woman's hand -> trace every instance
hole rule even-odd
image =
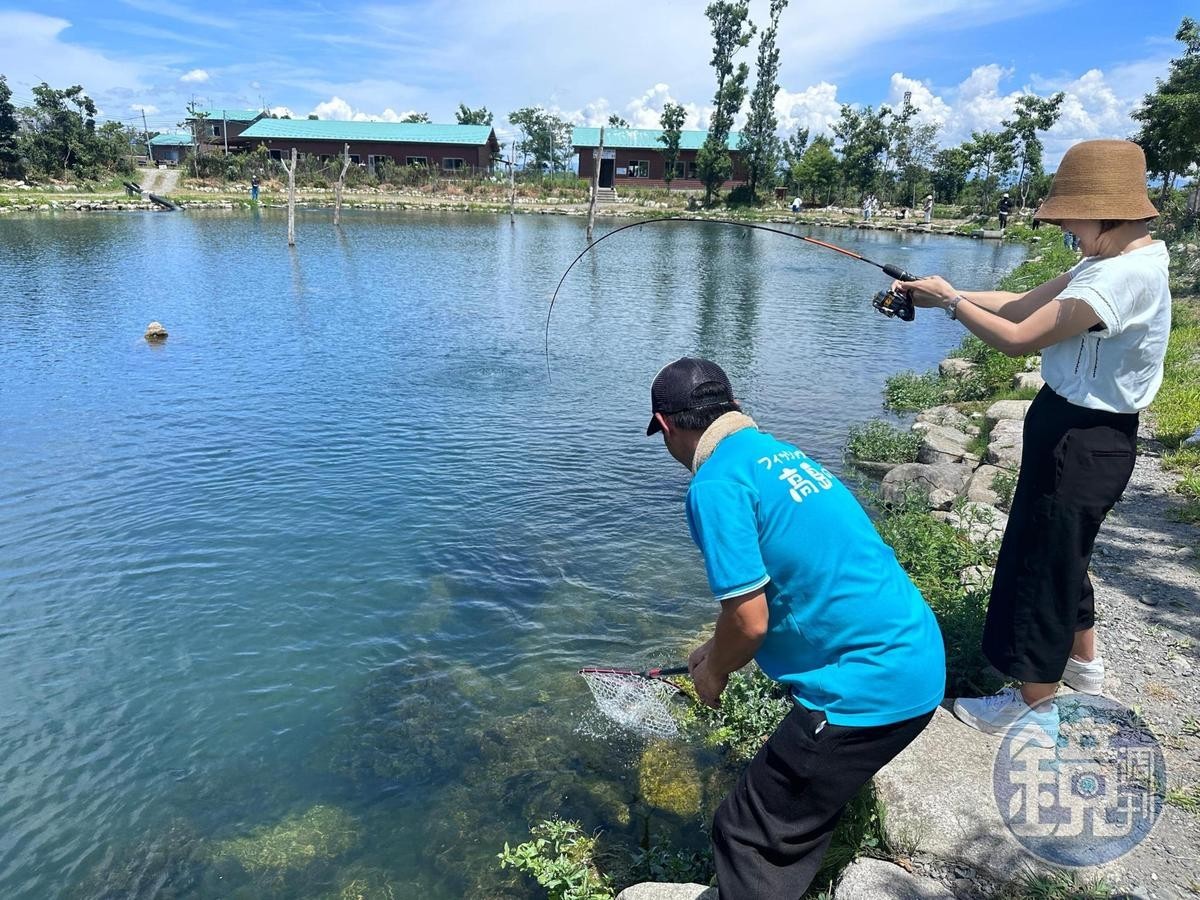
[[[950,300],[959,295],[958,291],[948,282],[940,276],[932,276],[909,282],[893,281],[892,289],[905,293],[909,296],[914,306],[921,308],[945,308]]]

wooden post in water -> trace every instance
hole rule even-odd
[[[594,167],[591,188],[591,194],[586,231],[586,240],[589,245],[592,241],[595,213],[598,200],[598,193],[604,143],[604,126],[601,126],[599,132],[599,145],[595,152]]]
[[[297,162],[297,149],[292,147],[290,157],[290,167],[286,161],[280,161],[288,175],[288,243],[289,247],[295,246],[295,177]]]
[[[509,171],[510,169],[510,225],[515,227],[515,212],[514,214],[515,201],[515,137],[510,147]]]
[[[349,143],[344,143],[343,164],[338,180],[335,186],[335,205],[333,223],[336,227],[340,225],[340,217],[345,179],[350,164],[349,147]]]

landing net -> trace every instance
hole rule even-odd
[[[597,708],[607,718],[623,728],[649,738],[669,739],[678,735],[678,725],[670,710],[671,699],[679,692],[674,686],[661,680],[632,674],[601,672],[582,672],[583,676],[595,700]]]

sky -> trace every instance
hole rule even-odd
[[[710,65],[712,42],[702,0],[608,0],[603,4],[466,0],[387,3],[367,0],[0,0],[0,66],[19,104],[32,102],[31,88],[43,80],[58,88],[80,83],[97,102],[103,117],[141,126],[143,112],[151,130],[175,130],[191,100],[214,107],[267,109],[300,117],[314,112],[323,119],[399,119],[411,112],[427,112],[434,122],[452,122],[459,102],[494,110],[499,138],[511,136],[506,115],[521,106],[542,105],[579,124],[600,124],[613,112],[640,127],[656,127],[665,101],[684,104],[689,128],[706,128],[716,81]],[[940,123],[942,145],[958,144],[974,130],[998,128],[1020,94],[1066,92],[1062,118],[1044,138],[1051,168],[1069,145],[1082,139],[1129,136],[1136,128],[1129,115],[1181,48],[1173,34],[1195,0],[827,0],[791,0],[780,21],[781,89],[776,101],[781,135],[802,127],[828,132],[841,104],[898,105],[908,90],[923,119]],[[751,20],[766,22],[767,0],[751,0]],[[738,57],[754,69],[758,37]]]

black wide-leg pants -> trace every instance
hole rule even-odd
[[[712,835],[720,900],[796,900],[802,896],[818,872],[835,826],[847,804],[867,781],[914,740],[932,718],[933,711],[893,724],[874,727],[823,725],[824,714],[796,705],[760,750],[715,814]]]
[[[1094,410],[1072,404],[1046,386],[1039,392],[1024,420],[1021,469],[997,563],[982,642],[985,657],[1003,674],[1026,682],[1051,683],[1060,681],[1077,632],[1094,626],[1094,597],[1088,570],[1096,536],[1106,516],[1124,492],[1135,466],[1138,415]]]

